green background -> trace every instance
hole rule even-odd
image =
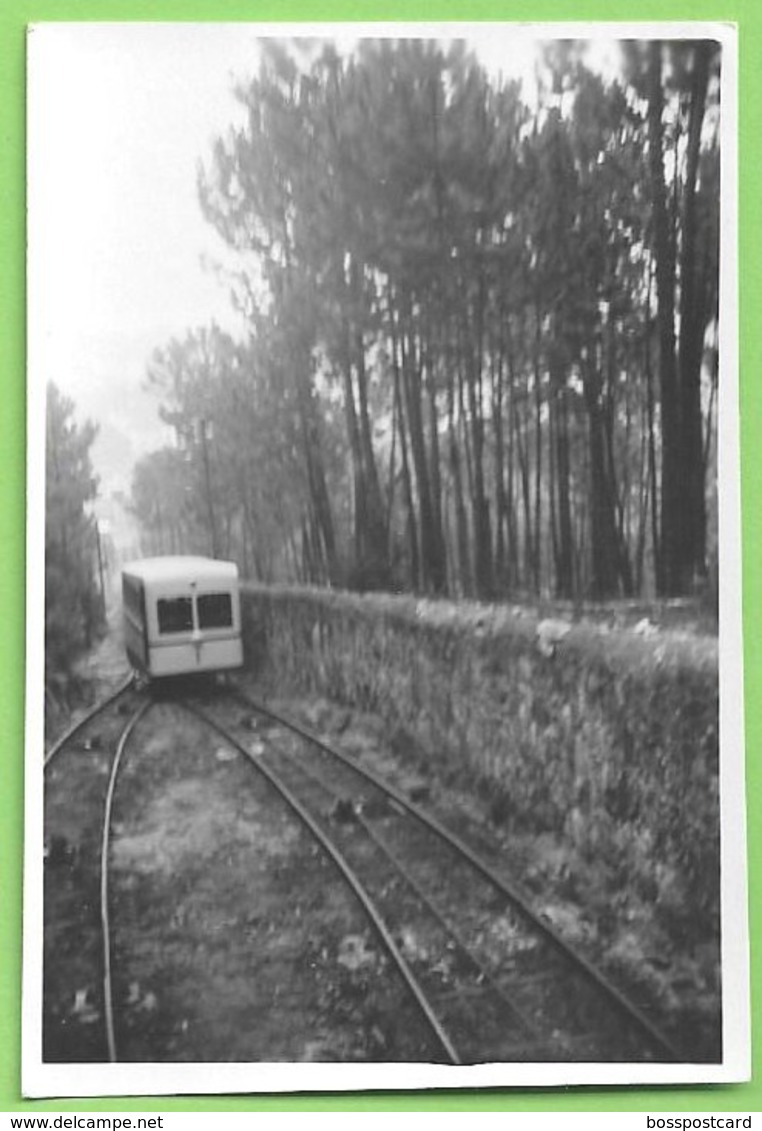
[[[409,21],[480,20],[721,20],[739,25],[739,163],[740,375],[743,520],[743,582],[750,916],[752,956],[752,1010],[755,1033],[762,1033],[762,998],[755,972],[755,956],[762,954],[762,898],[754,898],[762,878],[762,827],[756,802],[762,785],[762,765],[758,753],[762,728],[762,652],[757,638],[762,612],[762,588],[758,564],[762,559],[762,457],[755,445],[762,421],[762,223],[762,2],[755,0],[703,3],[699,0],[589,0],[572,4],[555,0],[387,0],[273,0],[247,3],[239,0],[1,0],[0,5],[0,673],[0,1081],[0,1112],[74,1111],[416,1111],[587,1111],[762,1111],[762,1052],[756,1047],[752,1084],[704,1088],[510,1090],[333,1095],[146,1098],[25,1102],[20,1097],[21,959],[22,916],[25,521],[25,135],[25,27],[29,22],[51,20]]]

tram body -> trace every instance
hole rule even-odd
[[[140,560],[126,565],[122,572],[124,642],[127,655],[135,668],[153,678],[233,669],[242,666],[243,658],[238,570],[235,563],[201,557],[166,556]]]

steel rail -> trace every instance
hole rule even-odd
[[[338,848],[333,844],[310,814],[275,772],[254,755],[227,730],[201,709],[184,701],[181,705],[190,713],[202,721],[243,754],[260,774],[271,784],[308,829],[337,867],[367,914],[390,956],[423,1014],[425,1019],[451,1064],[460,1065],[462,1061],[454,1045],[433,1010],[424,992],[394,940],[389,930],[356,874]]]
[[[547,1047],[547,1042],[543,1040],[542,1036],[499,984],[491,970],[472,950],[459,928],[450,922],[445,912],[441,910],[422,886],[410,873],[398,856],[385,842],[361,814],[358,820],[368,835],[386,855],[431,914],[464,952],[472,966],[514,1019],[533,1040],[534,1045]]]
[[[114,1029],[113,997],[111,971],[111,942],[108,900],[108,858],[113,802],[117,779],[125,748],[130,736],[138,722],[153,705],[153,701],[149,700],[142,703],[122,731],[112,763],[105,803],[101,845],[100,868],[100,911],[103,952],[103,979],[104,1013],[109,1060],[113,1063],[117,1061],[117,1053]]]
[[[487,864],[460,838],[392,785],[386,782],[372,771],[360,766],[345,753],[329,745],[316,734],[300,724],[267,708],[236,687],[232,687],[229,693],[249,708],[307,740],[330,756],[336,758],[357,774],[369,781],[392,798],[465,859],[494,887],[513,903],[534,925],[543,936],[600,990],[648,1039],[666,1060],[679,1063],[684,1060],[677,1048],[612,982],[532,908],[527,898],[515,885],[496,872]]]
[[[415,878],[399,856],[376,831],[361,812],[355,812],[355,819],[372,841],[386,857],[399,875],[415,894],[444,931],[452,938],[465,954],[469,962],[503,1004],[506,1009],[532,1039],[535,1045],[547,1047],[547,1043],[498,982],[492,971],[474,954],[459,928],[452,924],[446,914],[434,901]],[[275,746],[279,753],[302,774],[317,785],[331,798],[338,800],[339,796],[319,774],[300,763],[281,747]]]
[[[44,758],[43,768],[46,769],[51,761],[70,740],[94,718],[114,702],[135,683],[135,673],[131,673],[114,691],[94,705],[83,717],[67,729],[65,733],[50,747]]]

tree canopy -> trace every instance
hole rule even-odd
[[[463,43],[367,39],[349,56],[323,43],[265,41],[258,77],[236,89],[246,123],[218,140],[198,179],[203,214],[241,258],[233,298],[249,319],[249,339],[238,343],[214,326],[191,331],[156,354],[148,372],[179,446],[144,459],[135,476],[134,505],[146,529],[165,549],[185,544],[236,557],[248,574],[331,584],[493,598],[534,593],[571,597],[687,593],[706,573],[710,558],[717,354],[719,206],[719,46],[707,41],[624,43],[620,78],[606,81],[585,63],[584,44],[550,42],[538,63],[537,101],[525,103],[518,83],[493,79]]]

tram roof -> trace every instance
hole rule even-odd
[[[235,581],[239,573],[235,563],[199,556],[168,555],[137,560],[123,565],[122,574],[147,582],[186,581],[190,582],[209,581]]]

